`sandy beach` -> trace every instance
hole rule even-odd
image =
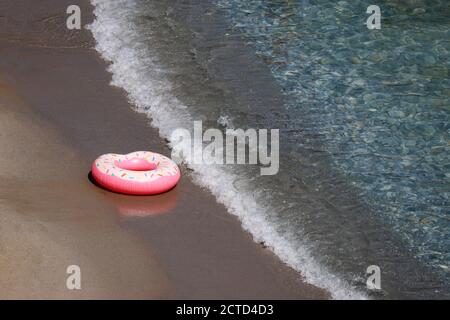
[[[123,90],[110,86],[111,76],[106,70],[107,65],[94,49],[94,40],[88,30],[71,31],[66,28],[66,8],[75,1],[46,0],[42,1],[2,1],[0,5],[3,25],[0,34],[0,116],[1,136],[0,173],[2,182],[0,190],[0,298],[13,299],[85,299],[89,298],[108,299],[325,299],[330,296],[322,290],[305,283],[300,274],[288,267],[270,251],[254,241],[242,228],[239,221],[207,191],[194,184],[186,171],[176,189],[160,196],[136,197],[113,194],[94,185],[88,175],[92,161],[99,155],[111,152],[124,153],[145,149],[170,156],[170,151],[144,115],[133,111]],[[79,264],[82,274],[82,290],[66,289],[66,267]],[[82,11],[82,24],[87,25],[93,18],[89,1],[76,1]]]

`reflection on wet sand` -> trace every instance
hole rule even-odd
[[[129,217],[144,217],[161,215],[173,210],[176,206],[178,195],[178,189],[176,186],[172,189],[162,194],[156,195],[142,196],[128,195],[112,192],[104,188],[94,180],[90,171],[88,178],[92,184],[106,191],[105,196],[107,200],[115,206],[120,216],[124,218]]]
[[[178,195],[178,190],[175,186],[175,188],[165,193],[159,195],[143,196],[134,196],[111,193],[106,196],[114,205],[122,218],[133,217],[152,217],[162,215],[172,211],[176,207]]]

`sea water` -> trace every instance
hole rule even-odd
[[[392,1],[379,3],[383,14],[381,30],[368,30],[366,25],[368,1],[259,1],[228,0],[108,1],[94,0],[96,19],[90,27],[97,42],[97,49],[109,62],[114,84],[124,88],[138,111],[146,113],[164,138],[170,139],[171,132],[179,127],[190,128],[195,120],[202,120],[204,128],[280,128],[280,172],[274,176],[260,176],[254,166],[204,166],[191,164],[193,179],[210,190],[258,241],[269,247],[287,264],[302,273],[306,281],[328,290],[334,298],[402,297],[427,298],[448,296],[450,279],[449,148],[450,81],[448,77],[450,41],[450,9],[446,1]],[[366,289],[366,270],[371,265],[379,265],[382,277],[382,290],[374,292]]]

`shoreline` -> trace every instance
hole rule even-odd
[[[210,193],[195,185],[185,173],[176,189],[161,196],[140,198],[117,195],[94,187],[87,178],[90,164],[98,155],[109,152],[123,153],[146,148],[167,155],[169,151],[155,129],[150,127],[145,115],[134,112],[127,101],[124,91],[109,85],[112,76],[106,71],[107,66],[93,48],[93,39],[88,30],[72,31],[65,29],[65,9],[70,1],[48,1],[44,4],[33,4],[33,21],[50,21],[45,33],[4,34],[0,35],[0,48],[4,56],[0,71],[5,80],[30,109],[23,116],[25,122],[42,116],[42,127],[55,126],[54,135],[42,135],[46,145],[52,146],[57,150],[64,147],[80,155],[47,160],[38,162],[44,181],[54,173],[54,164],[62,163],[78,169],[68,196],[57,198],[65,193],[65,186],[49,187],[49,192],[55,192],[58,205],[74,212],[82,213],[84,219],[72,221],[73,239],[78,239],[88,232],[95,241],[105,241],[106,237],[112,243],[90,249],[88,243],[79,251],[82,256],[86,250],[92,255],[102,255],[104,249],[112,252],[116,249],[143,250],[144,261],[123,260],[116,269],[121,279],[116,284],[111,278],[103,281],[109,285],[103,293],[92,293],[96,298],[121,297],[120,285],[134,278],[137,284],[134,292],[123,297],[199,299],[322,299],[330,297],[324,291],[303,282],[300,275],[282,262],[271,252],[254,243],[250,235],[243,230],[238,220],[227,212]],[[49,196],[45,193],[27,200],[32,204],[23,210],[29,215],[34,215],[33,208],[37,201],[45,212]],[[92,18],[92,9],[88,1],[78,1],[82,11],[82,24],[86,25]],[[102,226],[104,217],[114,232],[111,236],[105,230],[92,228],[89,221],[95,217]],[[13,15],[28,6],[21,4],[3,4],[5,15]],[[28,145],[27,141],[15,139],[11,146],[12,151],[17,145],[36,150],[43,146]],[[100,270],[106,267],[101,260],[92,262],[92,268]],[[53,221],[58,220],[58,214],[47,216],[51,233]],[[145,269],[148,264],[154,265],[150,273],[129,271]],[[122,242],[117,246],[116,237],[129,238],[126,246]],[[58,226],[65,232],[68,227],[64,221]],[[149,292],[149,282],[159,284]],[[62,135],[62,142],[56,143],[53,138]],[[85,298],[82,289],[78,297]],[[111,287],[118,291],[113,296]],[[37,222],[27,222],[32,227]],[[30,187],[30,194],[36,191]],[[11,200],[7,194],[6,202]]]

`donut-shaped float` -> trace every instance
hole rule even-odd
[[[92,166],[92,176],[99,185],[109,190],[120,193],[135,195],[146,195],[159,194],[169,190],[175,186],[179,180],[181,175],[178,167],[175,162],[169,158],[159,154],[147,151],[138,151],[126,155],[114,154],[106,154],[101,156],[95,160]]]

